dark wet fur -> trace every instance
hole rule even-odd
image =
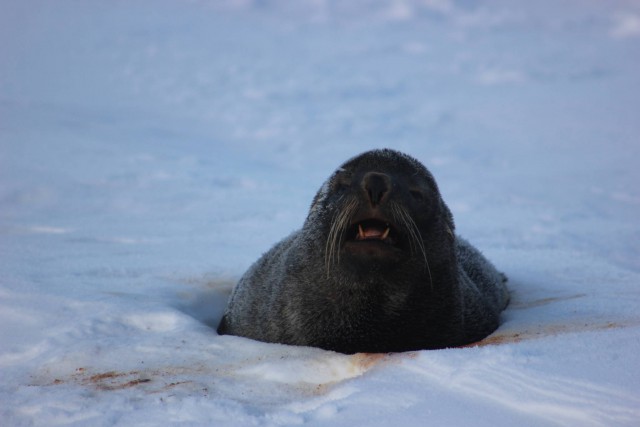
[[[303,228],[277,244],[260,258],[244,275],[234,289],[225,314],[218,328],[219,334],[232,334],[269,342],[320,347],[345,353],[366,352],[385,352],[441,348],[468,344],[482,339],[498,327],[500,313],[508,303],[506,279],[478,250],[456,235],[452,215],[441,197],[434,179],[424,166],[411,157],[392,150],[373,150],[349,160],[330,177],[315,197]],[[353,224],[371,217],[393,225],[393,245],[353,241]]]

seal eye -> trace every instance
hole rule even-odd
[[[334,185],[334,190],[337,192],[343,192],[347,190],[349,186],[350,185],[346,183],[341,181],[337,181]]]
[[[410,190],[410,193],[414,200],[419,201],[417,202],[422,202],[425,200],[425,196],[424,195],[421,191],[417,190]]]
[[[351,184],[351,179],[350,175],[345,174],[341,174],[336,177],[333,186],[334,191],[339,192],[343,192],[349,189],[349,188]]]

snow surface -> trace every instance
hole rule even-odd
[[[257,425],[640,426],[640,42],[640,4],[636,1],[374,0],[81,1],[0,0],[0,425]],[[266,344],[214,333],[232,284],[263,251],[301,225],[314,193],[329,174],[348,157],[374,147],[393,147],[419,158],[432,170],[456,219],[458,230],[509,275],[512,300],[499,330],[479,346],[391,355],[343,355],[315,349]]]

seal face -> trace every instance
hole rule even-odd
[[[388,149],[369,151],[349,160],[334,172],[316,194],[302,229],[281,241],[259,259],[244,275],[233,290],[227,309],[218,328],[219,334],[232,334],[269,342],[314,346],[345,353],[401,351],[459,346],[480,340],[495,330],[499,323],[499,315],[508,303],[506,279],[480,252],[463,239],[455,235],[452,214],[442,199],[434,177],[420,162],[402,153]]]

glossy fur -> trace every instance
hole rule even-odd
[[[455,234],[453,219],[430,172],[414,158],[392,150],[373,150],[351,159],[336,170],[317,193],[303,227],[277,244],[260,258],[244,275],[234,289],[225,314],[218,328],[218,333],[237,335],[268,342],[319,347],[344,353],[367,352],[390,352],[459,346],[480,340],[498,328],[500,313],[508,303],[506,279],[479,251]]]

